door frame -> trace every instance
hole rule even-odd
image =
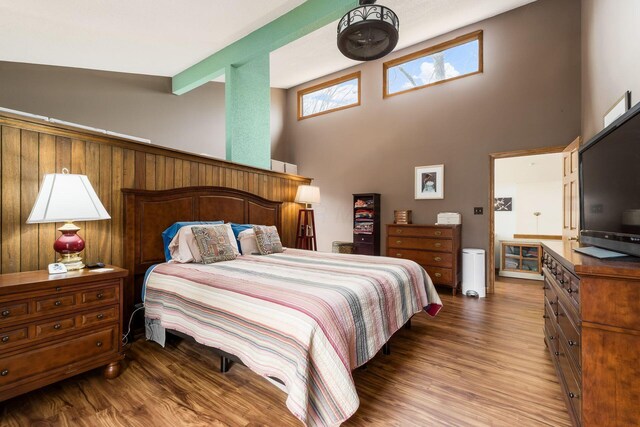
[[[493,153],[489,154],[489,167],[490,175],[488,212],[489,210],[489,248],[487,261],[488,279],[487,293],[493,293],[495,284],[495,235],[494,231],[495,225],[494,201],[495,197],[495,160],[500,159],[536,155],[562,153],[566,146],[553,146],[531,149]]]

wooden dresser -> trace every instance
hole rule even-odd
[[[640,286],[640,258],[633,261],[600,260],[573,252],[578,243],[549,242],[543,244],[543,267],[545,294],[545,340],[555,366],[572,421],[577,426],[625,426],[640,425]]]
[[[120,370],[120,361],[123,357],[121,340],[123,280],[127,275],[127,270],[109,266],[110,271],[99,272],[86,269],[57,275],[49,275],[47,271],[24,272],[0,275],[0,402],[4,400],[91,369],[106,366],[104,374],[108,379],[118,377]]]
[[[455,296],[462,278],[461,269],[461,225],[425,225],[409,224],[405,225],[393,224],[387,224],[387,237],[386,256],[413,260],[425,268],[435,285],[450,286]]]

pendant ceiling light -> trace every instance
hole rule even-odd
[[[397,15],[387,7],[375,5],[376,0],[359,0],[360,6],[353,9],[343,16],[338,25],[338,36],[337,41],[338,47],[342,54],[351,59],[361,61],[368,61],[380,58],[391,52],[395,47],[398,41],[399,21]]]

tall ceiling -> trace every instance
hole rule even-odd
[[[0,60],[162,76],[172,76],[241,38],[301,4],[305,0],[182,0],[120,0],[98,1],[76,0],[0,0]],[[379,0],[380,4],[390,7],[398,14],[400,21],[399,49],[521,6],[535,0]],[[336,46],[336,22],[322,28],[271,53],[271,83],[273,87],[288,88],[356,64],[341,55]]]

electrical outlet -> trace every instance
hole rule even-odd
[[[474,215],[483,215],[483,207],[474,207]]]

